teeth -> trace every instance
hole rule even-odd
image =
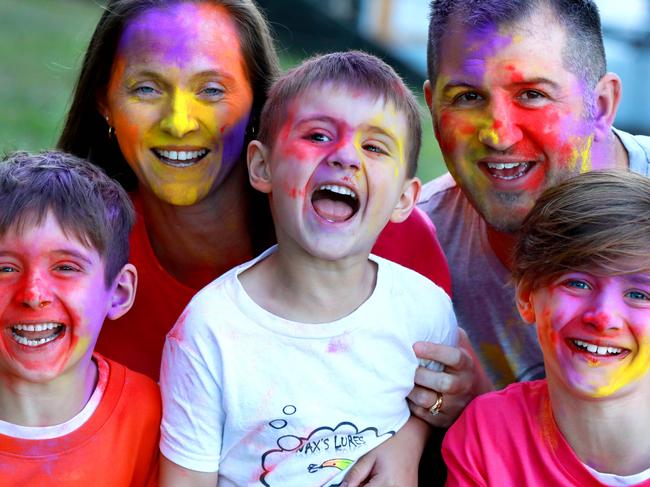
[[[13,336],[14,340],[20,344],[32,347],[38,346],[52,341],[58,337],[58,334],[36,340],[32,340],[21,336],[14,333]]]
[[[580,348],[584,349],[591,353],[595,353],[599,355],[616,355],[622,353],[623,349],[615,347],[598,346],[594,344],[575,339],[573,343]]]
[[[487,163],[487,166],[492,169],[496,169],[500,170],[505,169],[511,169],[522,165],[524,163]]]
[[[198,151],[174,151],[160,150],[156,150],[156,153],[165,158],[171,160],[176,160],[183,161],[196,159],[205,155],[208,151],[205,149]]]
[[[323,185],[318,188],[318,190],[327,190],[335,193],[349,196],[355,199],[357,198],[356,194],[350,189],[346,187],[337,185]]]
[[[51,330],[59,327],[63,325],[56,323],[45,323],[41,324],[31,325],[20,324],[14,325],[13,328],[20,331],[29,331],[31,332],[36,331],[40,331]]]

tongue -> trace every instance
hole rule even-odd
[[[340,201],[323,198],[312,202],[314,209],[319,216],[327,220],[335,222],[341,222],[350,218],[353,214],[353,210],[347,203]]]

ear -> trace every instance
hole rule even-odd
[[[126,263],[116,277],[112,285],[112,294],[107,315],[110,320],[116,320],[125,314],[132,306],[135,298],[137,285],[137,271],[134,265]]]
[[[272,183],[270,163],[270,152],[268,148],[258,140],[253,140],[248,144],[247,155],[247,162],[250,182],[253,187],[259,191],[265,193],[271,193],[272,187]]]
[[[390,221],[394,223],[400,223],[407,219],[418,201],[422,185],[420,180],[416,177],[412,178],[407,178],[402,187],[402,192],[397,204],[391,214]]]
[[[530,284],[522,280],[516,284],[516,303],[519,313],[524,321],[530,324],[534,324],[536,320],[533,302],[533,293]]]
[[[622,86],[619,76],[611,72],[605,74],[599,81],[596,86],[594,91],[595,101],[595,119],[596,125],[595,140],[605,140],[611,135],[611,128],[614,122],[621,98]]]
[[[107,94],[105,90],[98,90],[96,97],[96,103],[97,109],[100,114],[103,118],[110,118],[110,110],[108,109],[108,105]]]
[[[423,88],[423,89],[425,100],[430,112],[433,113],[433,93],[432,91],[433,89],[429,80],[428,79],[424,81]]]

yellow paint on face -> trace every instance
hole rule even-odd
[[[140,186],[169,204],[180,206],[194,205],[216,190],[229,174],[233,166],[240,161],[253,98],[241,50],[237,28],[229,13],[224,8],[208,3],[183,2],[166,7],[149,9],[131,21],[125,29],[112,70],[104,110],[115,130],[116,137],[124,157],[137,176]]]
[[[608,384],[598,388],[594,393],[594,397],[605,397],[611,395],[622,388],[640,379],[645,376],[650,368],[650,338],[645,337],[640,341],[636,355],[629,366],[614,370]]]

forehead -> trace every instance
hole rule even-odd
[[[406,129],[406,115],[399,110],[394,103],[384,97],[358,87],[352,87],[340,84],[327,83],[316,86],[311,86],[304,90],[295,97],[289,105],[289,119],[296,123],[313,118],[326,118],[346,125],[352,128],[364,126],[372,126],[388,130],[399,136],[403,136]]]
[[[127,23],[119,42],[118,56],[127,58],[130,63],[153,63],[170,64],[182,67],[189,63],[195,63],[200,60],[228,65],[241,65],[242,61],[238,33],[233,19],[224,7],[207,3],[182,2],[165,7],[148,9]]]
[[[64,242],[71,247],[83,247],[86,253],[93,253],[99,255],[99,251],[94,246],[82,228],[76,227],[73,223],[63,224],[51,209],[43,215],[38,215],[34,210],[21,214],[0,238],[0,240],[4,245],[8,245],[12,242],[17,242],[21,247],[25,245],[34,244],[33,250],[37,248],[47,250],[52,243],[58,245]],[[29,250],[22,248],[18,250]]]
[[[566,72],[563,66],[566,41],[566,33],[553,14],[545,9],[537,9],[529,16],[513,22],[504,24],[490,23],[478,26],[463,25],[459,20],[452,20],[446,32],[442,37],[438,55],[438,74],[443,75],[463,76],[482,79],[491,68],[500,72],[509,71],[509,65],[531,76],[546,76],[549,70],[555,72]]]

